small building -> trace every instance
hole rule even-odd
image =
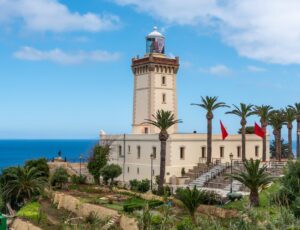
[[[165,55],[165,38],[154,26],[154,30],[146,36],[146,54],[140,58],[136,57],[132,59],[132,63],[131,67],[134,77],[133,119],[132,134],[108,135],[103,132],[100,133],[100,141],[104,142],[111,141],[111,156],[110,163],[118,164],[123,168],[123,173],[119,178],[120,181],[127,182],[133,179],[152,179],[160,173],[160,142],[158,136],[159,131],[156,127],[145,124],[145,119],[152,119],[152,115],[161,109],[171,111],[177,119],[177,105],[176,82],[177,73],[179,69],[179,57],[172,58]],[[187,172],[192,169],[200,163],[205,163],[207,155],[207,134],[191,133],[179,133],[177,124],[168,130],[169,138],[167,142],[166,165],[166,182],[170,183],[170,178],[181,177],[183,171]],[[229,154],[233,154],[233,160],[237,161],[241,161],[242,157],[241,140],[241,135],[230,135],[223,141],[221,135],[212,135],[212,161],[219,164],[230,162]],[[246,158],[262,159],[262,139],[253,134],[246,134]],[[267,136],[267,149],[269,149],[269,136]],[[269,154],[267,154],[267,160],[269,160]],[[206,122],[205,117],[202,122]]]

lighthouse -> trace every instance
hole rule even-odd
[[[146,51],[144,57],[141,58],[137,57],[133,58],[131,67],[134,77],[134,87],[133,110],[132,134],[155,134],[159,132],[157,128],[144,123],[146,119],[153,119],[152,115],[156,113],[159,110],[171,111],[177,120],[177,106],[176,83],[176,79],[179,66],[179,57],[173,58],[165,55],[165,38],[158,30],[156,26],[146,37]],[[175,125],[168,130],[169,134],[177,133],[177,126]]]

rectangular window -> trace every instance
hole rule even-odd
[[[141,147],[139,146],[137,146],[137,158],[140,159],[141,151]]]
[[[255,156],[258,157],[259,155],[259,146],[255,146]]]
[[[152,154],[154,160],[155,158],[156,160],[156,147],[152,147],[152,152],[153,156]]]
[[[241,156],[241,146],[238,146],[237,149],[237,157],[240,158]]]
[[[202,158],[205,158],[206,156],[206,147],[202,147]]]
[[[118,147],[119,151],[118,149],[119,153],[119,157],[122,157],[122,146],[120,144]]]
[[[131,146],[129,144],[128,146],[128,154],[130,154],[131,150]]]
[[[144,129],[144,133],[147,134],[148,134],[149,130],[148,131],[148,127],[145,127]]]
[[[162,78],[162,85],[166,85],[166,77],[164,75]]]
[[[127,168],[127,172],[129,173],[130,172],[130,168],[128,166]]]
[[[220,148],[220,158],[223,158],[224,156],[224,147],[222,145]]]
[[[137,174],[139,174],[140,170],[139,172],[139,168],[137,168]]]
[[[166,104],[166,94],[162,94],[162,103],[165,104]]]
[[[185,157],[185,147],[180,147],[180,159],[182,159],[182,161]]]

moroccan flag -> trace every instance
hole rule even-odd
[[[221,120],[220,123],[221,127],[222,139],[225,140],[228,135],[227,131],[224,126]]]
[[[265,134],[265,131],[262,129],[264,128],[262,128],[255,122],[254,132],[256,135],[262,137],[260,138],[264,138]]]

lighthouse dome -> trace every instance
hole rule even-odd
[[[165,37],[159,32],[157,27],[155,26],[154,25],[153,31],[149,33],[146,37],[146,52],[147,54],[152,53],[159,53],[164,54],[165,50]]]

